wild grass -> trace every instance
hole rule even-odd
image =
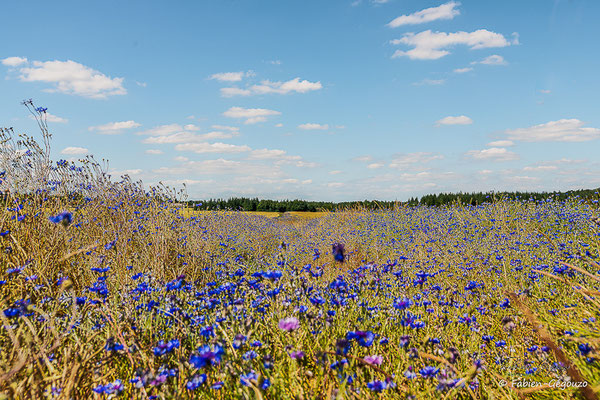
[[[474,207],[403,207],[385,211],[345,210],[286,223],[274,218],[238,212],[185,213],[172,192],[156,188],[145,189],[127,179],[112,184],[100,166],[91,162],[79,170],[71,164],[45,163],[44,152],[22,152],[17,144],[13,150],[2,146],[5,194],[0,215],[0,323],[0,392],[4,398],[209,398],[322,399],[407,398],[597,398],[600,384],[598,315],[599,311],[599,234],[597,203],[584,203],[575,198],[562,202],[505,201]],[[37,180],[39,187],[18,191],[22,176]],[[583,380],[585,387],[572,387],[575,380]],[[16,168],[9,157],[20,157]]]

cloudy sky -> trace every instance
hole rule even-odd
[[[185,182],[191,198],[242,196],[322,200],[399,199],[445,191],[526,190],[561,190],[600,187],[600,78],[600,2],[588,0],[475,1],[386,0],[218,1],[4,2],[0,7],[3,33],[0,42],[0,126],[13,126],[17,132],[35,133],[35,125],[19,101],[30,98],[48,108],[54,158],[77,159],[89,154],[110,160],[110,170],[116,178],[125,173],[150,185],[160,181],[178,187]]]

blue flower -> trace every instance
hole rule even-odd
[[[432,378],[436,376],[439,371],[439,368],[431,366],[427,366],[419,370],[419,374],[420,373],[422,377],[427,378]]]
[[[251,381],[256,381],[258,378],[257,374],[253,371],[250,371],[250,372],[246,374],[242,374],[240,377],[240,382],[245,386],[249,386],[251,385]]]
[[[208,345],[204,345],[199,348],[197,354],[193,354],[190,358],[190,362],[194,367],[199,369],[205,367],[205,366],[216,365],[220,363],[222,355],[224,354],[224,350],[221,346],[217,345],[213,345],[212,348]]]
[[[67,211],[65,211],[60,213],[55,216],[50,216],[49,218],[50,222],[54,223],[55,224],[61,223],[65,226],[67,226],[71,224],[72,223],[72,219],[73,217],[71,213]]]
[[[206,382],[207,378],[206,374],[195,374],[186,384],[186,388],[189,390],[195,390],[199,387]]]

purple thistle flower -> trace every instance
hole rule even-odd
[[[278,325],[279,329],[289,332],[291,332],[299,328],[299,322],[297,318],[293,317],[290,317],[280,320]]]

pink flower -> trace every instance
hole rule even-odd
[[[297,318],[293,317],[290,317],[280,320],[278,325],[279,329],[290,332],[295,330],[299,328],[299,322]]]
[[[383,357],[379,355],[371,355],[364,357],[364,361],[369,364],[379,366],[377,365],[381,365],[383,361]]]

